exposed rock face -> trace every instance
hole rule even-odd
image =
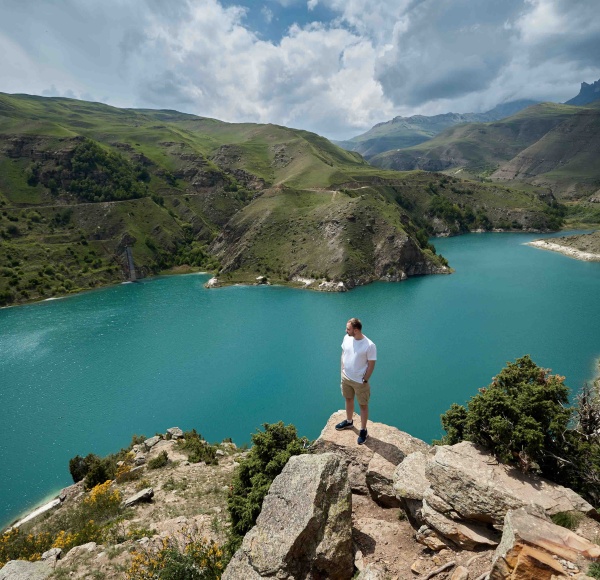
[[[143,443],[147,451],[148,451],[161,440],[161,437],[157,436],[153,436],[145,440]]]
[[[51,567],[44,562],[31,562],[20,560],[14,560],[8,562],[0,571],[0,580],[43,580],[49,577],[53,571]]]
[[[435,530],[443,537],[449,539],[456,545],[462,548],[472,550],[484,546],[495,547],[498,543],[497,537],[492,531],[481,525],[474,524],[469,522],[460,523],[450,519],[435,510],[424,501],[421,511],[421,515],[423,519],[431,528]]]
[[[592,543],[569,530],[554,524],[550,521],[524,508],[508,511],[505,519],[502,540],[495,553],[493,566],[489,580],[520,580],[530,578],[542,580],[567,577],[577,570],[586,569],[590,562],[600,557],[600,546]],[[571,563],[563,567],[561,560]]]
[[[395,467],[413,452],[426,453],[431,447],[426,443],[393,427],[380,423],[368,422],[369,437],[365,445],[359,446],[355,443],[360,425],[359,415],[354,416],[354,428],[341,431],[335,431],[335,425],[345,418],[345,411],[338,411],[332,415],[314,445],[317,450],[335,452],[343,455],[349,462],[349,479],[353,492],[365,495],[369,493],[378,504],[388,507],[398,507],[400,503],[393,488],[393,478]]]
[[[176,439],[183,438],[184,434],[182,430],[178,427],[174,427],[167,429],[166,434],[170,435],[171,439]]]
[[[151,488],[145,488],[140,491],[127,499],[123,503],[124,507],[129,507],[141,502],[147,502],[151,501],[151,500],[154,495],[154,490]]]
[[[393,488],[415,527],[424,525],[416,539],[434,549],[439,549],[437,540],[432,537],[431,530],[443,541],[449,540],[458,547],[472,549],[497,545],[499,537],[497,531],[502,529],[507,511],[525,506],[536,506],[541,513],[550,515],[566,511],[578,511],[595,516],[593,507],[573,491],[538,477],[523,473],[516,469],[499,463],[490,455],[477,446],[469,442],[463,442],[453,446],[437,446],[427,453],[417,452],[410,455],[396,467],[393,477]]]
[[[352,577],[354,562],[352,550],[351,515],[351,495],[346,464],[340,456],[332,453],[293,456],[282,472],[274,481],[263,503],[262,510],[256,525],[245,537],[241,548],[237,551],[223,575],[223,580],[255,580],[266,578],[314,580],[326,578],[333,580],[345,580]]]
[[[491,523],[500,530],[507,511],[531,504],[539,505],[550,515],[566,511],[580,511],[587,514],[596,513],[592,506],[572,490],[553,483],[547,480],[523,473],[516,469],[496,462],[492,456],[470,442],[462,442],[453,446],[440,446],[428,462],[425,471],[433,493],[451,508],[450,514],[456,514],[462,519]]]

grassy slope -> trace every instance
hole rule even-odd
[[[426,143],[399,151],[385,153],[372,158],[371,162],[378,167],[404,170],[417,168],[440,171],[461,170],[476,176],[503,180],[520,187],[527,183],[549,187],[560,197],[589,194],[600,186],[600,170],[597,162],[599,146],[600,107],[599,103],[584,107],[578,107],[549,103],[543,103],[528,108],[509,118],[492,123],[463,125],[451,128]]]
[[[147,273],[178,263],[190,263],[190,251],[200,256],[194,264],[209,269],[217,267],[210,244],[234,215],[233,228],[243,228],[244,223],[264,223],[270,236],[259,236],[254,226],[244,233],[249,243],[240,253],[240,239],[233,240],[242,278],[248,280],[260,270],[279,272],[283,279],[296,270],[335,277],[366,272],[373,257],[373,240],[379,235],[414,235],[419,227],[428,226],[427,210],[432,193],[429,186],[447,178],[419,173],[400,174],[370,166],[357,154],[343,150],[316,134],[273,125],[231,124],[174,111],[130,110],[69,99],[0,95],[0,235],[0,269],[0,293],[9,292],[18,301],[59,294],[123,279],[122,249],[125,243],[132,245],[137,266]],[[42,184],[27,185],[26,173],[36,161],[45,172],[61,167],[80,137],[91,139],[133,163],[142,160],[149,170],[148,193],[157,197],[98,203],[80,203],[62,189],[57,196]],[[475,193],[473,198],[439,187],[439,194],[460,205],[481,206],[493,220],[504,221],[502,212],[517,210],[541,216],[540,228],[548,227],[543,215],[544,204],[531,195],[501,187],[489,195],[493,188],[466,184]],[[345,224],[344,237],[338,231],[332,244],[324,225],[358,203],[365,217]],[[56,218],[68,206],[73,209],[65,224]],[[426,252],[424,260],[440,264],[439,260]],[[43,273],[46,262],[53,264],[53,272]],[[332,261],[342,251],[341,261]]]
[[[522,150],[538,140],[550,130],[577,112],[577,108],[551,103],[543,103],[528,108],[509,118],[491,123],[478,123],[459,125],[446,130],[430,141],[401,151],[383,153],[370,160],[375,166],[393,169],[404,169],[425,168],[435,164],[437,169],[443,169],[463,167],[475,173],[489,173],[491,168],[496,168],[501,162],[509,160]]]

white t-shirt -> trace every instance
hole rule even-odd
[[[369,338],[364,335],[362,339],[357,340],[353,337],[346,335],[343,340],[342,345],[342,357],[344,372],[347,377],[356,382],[362,382],[365,373],[367,369],[367,361],[376,361],[377,357],[376,345]]]

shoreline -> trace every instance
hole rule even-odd
[[[525,245],[531,246],[536,248],[560,253],[571,258],[591,262],[600,262],[600,254],[579,250],[575,248],[557,243],[544,240],[535,240],[530,242],[526,242]]]

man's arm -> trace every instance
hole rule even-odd
[[[367,369],[362,380],[368,382],[374,370],[375,365],[376,361],[374,360],[370,360],[368,361],[367,362]]]
[[[341,372],[345,371],[344,370],[343,358],[343,354],[342,352],[341,359]]]

